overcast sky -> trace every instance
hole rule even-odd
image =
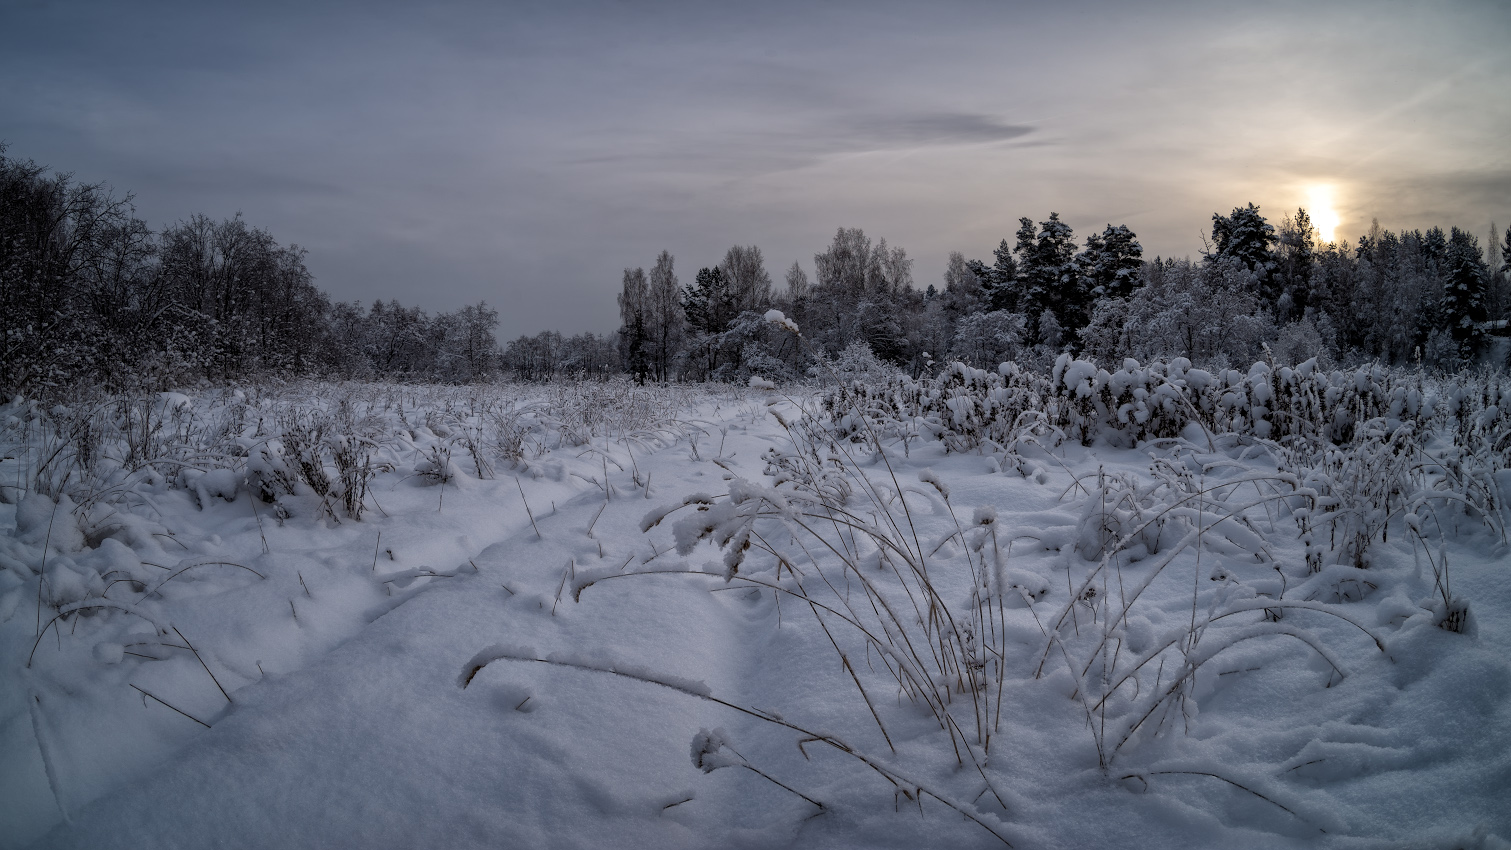
[[[156,229],[195,213],[244,218],[305,249],[317,283],[338,300],[392,298],[437,312],[484,299],[501,310],[501,339],[547,329],[606,332],[618,325],[614,298],[625,266],[651,266],[659,249],[671,250],[684,284],[733,244],[758,244],[776,283],[795,259],[807,270],[841,225],[907,248],[919,287],[939,282],[950,250],[985,260],[1022,217],[1058,212],[1082,237],[1108,223],[1128,223],[1150,255],[1197,255],[1213,214],[1253,201],[1270,217],[1332,201],[1340,220],[1337,237],[1356,239],[1376,216],[1387,229],[1461,226],[1487,241],[1491,222],[1511,223],[1511,4],[1503,2],[1219,3],[1006,3],[549,2],[535,3],[100,3],[0,0],[0,138],[15,156],[135,193],[138,213]]]

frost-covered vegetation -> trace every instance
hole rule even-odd
[[[1406,846],[1493,846],[1508,833],[1495,758],[1511,744],[1511,605],[1504,582],[1511,437],[1503,375],[1255,363],[1249,370],[1200,369],[1183,360],[1104,368],[1065,355],[1044,369],[1009,363],[991,372],[952,362],[933,376],[883,378],[858,351],[834,361],[826,390],[637,385],[627,381],[448,387],[345,383],[13,402],[0,411],[0,645],[10,661],[1,699],[7,846],[124,846],[306,840],[379,846],[638,845],[1089,846],[1129,837],[1169,846],[1301,846],[1361,840]],[[767,326],[801,344],[792,321],[774,313]]]

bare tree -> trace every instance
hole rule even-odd
[[[682,306],[677,276],[674,271],[674,257],[664,249],[658,256],[649,278],[645,309],[647,334],[651,345],[650,365],[654,380],[662,382],[669,380],[672,365],[678,355],[685,332],[686,319]]]
[[[488,378],[493,372],[498,360],[498,345],[493,333],[498,321],[498,313],[481,301],[475,305],[468,305],[455,312],[438,316],[436,321],[440,328],[442,340],[441,349],[438,353],[438,366],[442,376],[450,381],[469,382]]]
[[[643,382],[647,373],[648,307],[648,285],[643,268],[629,269],[625,268],[621,292],[618,297],[621,319],[621,327],[619,331],[620,357],[625,369],[635,376],[637,381]]]
[[[815,255],[817,285],[835,294],[857,298],[865,291],[867,278],[867,267],[871,258],[871,242],[860,228],[840,228],[827,251]]]
[[[913,261],[907,257],[905,249],[899,246],[888,249],[884,238],[878,242],[876,253],[881,273],[881,282],[877,288],[891,294],[901,293],[912,289],[913,285],[912,269]]]
[[[769,305],[771,298],[771,279],[765,268],[761,250],[756,246],[732,246],[719,266],[729,286],[735,313],[760,310]]]
[[[798,262],[796,260],[786,273],[785,280],[787,285],[786,298],[789,303],[795,303],[808,297],[810,290],[810,283],[808,277]]]

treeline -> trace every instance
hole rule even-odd
[[[219,222],[198,214],[155,233],[134,214],[131,195],[117,197],[103,184],[84,184],[30,162],[8,158],[0,146],[0,394],[51,395],[85,384],[114,389],[159,388],[197,381],[220,382],[267,375],[462,381],[486,379],[498,371],[497,314],[483,303],[432,316],[419,309],[378,301],[369,306],[331,302],[313,283],[299,246],[282,246],[268,233],[236,217]]]
[[[1511,228],[1483,250],[1475,236],[1457,228],[1395,233],[1375,226],[1357,242],[1321,243],[1304,208],[1273,225],[1251,204],[1212,218],[1211,240],[1200,259],[1146,259],[1134,232],[1111,224],[1078,244],[1072,229],[1053,212],[1042,222],[1023,217],[1012,243],[1003,238],[989,263],[953,253],[940,286],[914,287],[911,261],[902,248],[871,239],[859,229],[840,229],[827,249],[814,256],[813,278],[797,262],[785,272],[785,288],[775,290],[756,246],[735,246],[717,266],[701,268],[691,284],[681,285],[670,254],[662,251],[648,276],[642,268],[626,269],[618,299],[620,360],[639,380],[793,378],[814,373],[816,358],[855,372],[887,363],[916,375],[947,359],[988,367],[1009,359],[1045,365],[1064,351],[1114,364],[1127,356],[1146,361],[1182,357],[1213,366],[1251,363],[1268,353],[1287,363],[1318,357],[1326,363],[1420,363],[1443,370],[1460,368],[1486,356],[1492,333],[1504,333],[1510,298]],[[801,326],[806,345],[761,318],[769,308],[778,308]]]
[[[865,376],[897,367],[916,376],[949,359],[987,367],[1009,359],[1045,366],[1064,351],[1108,362],[1186,357],[1207,366],[1252,363],[1269,352],[1282,361],[1413,363],[1451,370],[1485,357],[1492,333],[1503,333],[1511,304],[1511,229],[1485,244],[1457,228],[1395,233],[1374,227],[1356,243],[1321,243],[1304,209],[1272,225],[1252,204],[1212,218],[1211,240],[1199,260],[1146,259],[1133,231],[1111,224],[1080,241],[1056,213],[1039,222],[1023,217],[1011,243],[1004,237],[988,262],[953,253],[941,281],[919,289],[905,249],[842,227],[808,270],[795,261],[775,285],[758,246],[735,246],[684,285],[668,252],[662,251],[650,269],[625,269],[618,298],[621,325],[614,335],[524,335],[501,349],[494,336],[498,314],[483,302],[437,316],[396,302],[334,303],[313,283],[301,250],[236,217],[219,221],[196,215],[155,233],[135,216],[130,197],[7,156],[0,146],[0,394],[46,395],[85,384],[118,390],[279,376],[466,382],[506,375],[521,380],[630,374],[641,381],[795,379],[830,370]],[[780,309],[803,329],[802,341],[763,319],[768,309]]]

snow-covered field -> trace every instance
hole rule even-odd
[[[1252,374],[1127,377],[1064,364],[1048,379],[1065,391],[1007,414],[1024,383],[970,370],[821,403],[819,392],[784,388],[639,388],[620,383],[478,388],[324,385],[93,401],[47,410],[15,401],[0,416],[0,847],[997,847],[1507,847],[1511,832],[1511,568],[1505,537],[1507,420],[1499,395],[1428,383],[1395,388],[1402,403],[1339,443],[1262,440],[1255,410],[1174,425],[1174,436],[1094,428],[1096,392],[1121,380],[1161,387],[1227,380],[1263,403]],[[1129,392],[1121,422],[1157,423],[1201,401]],[[1024,417],[1043,401],[1061,413]]]

